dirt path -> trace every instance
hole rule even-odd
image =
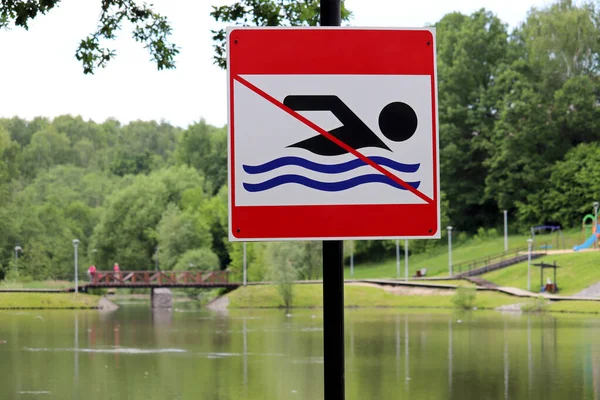
[[[440,289],[426,288],[415,286],[396,286],[382,285],[370,283],[360,282],[356,282],[352,283],[346,283],[347,286],[354,286],[373,287],[384,290],[395,295],[415,295],[419,296],[436,295],[453,295],[454,291],[450,289]]]
[[[227,312],[229,301],[228,297],[225,295],[222,296],[217,298],[212,301],[205,306],[208,309],[217,312]]]
[[[600,297],[600,282],[599,282],[590,286],[574,295],[574,296],[585,297]]]

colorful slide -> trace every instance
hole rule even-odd
[[[597,225],[593,231],[592,235],[582,244],[573,248],[574,251],[578,251],[580,250],[589,248],[594,245],[594,244],[598,238],[598,234],[595,232],[600,232],[600,225]]]

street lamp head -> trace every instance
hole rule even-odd
[[[530,244],[534,241],[532,240],[534,239],[530,238],[526,240],[528,241],[527,242]]]
[[[448,226],[447,229],[449,231],[450,231],[454,228],[452,226]]]
[[[72,242],[74,247],[77,247],[78,246],[80,242],[79,239],[73,239],[73,241]]]

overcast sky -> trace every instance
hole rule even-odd
[[[117,57],[109,63],[107,68],[98,71],[93,75],[83,75],[81,64],[75,59],[74,54],[80,40],[95,29],[100,11],[100,0],[62,0],[59,7],[45,16],[38,17],[31,25],[29,31],[18,28],[0,32],[0,117],[18,116],[29,119],[38,116],[54,117],[63,114],[80,115],[84,118],[100,122],[111,116],[125,123],[134,120],[164,120],[178,126],[184,127],[203,118],[213,125],[221,126],[226,123],[226,74],[212,62],[213,51],[210,30],[218,27],[209,15],[212,4],[225,4],[233,1],[213,0],[153,0],[156,9],[168,17],[173,27],[172,39],[180,48],[181,52],[176,59],[177,69],[167,71],[157,71],[146,50],[132,39],[127,29],[121,32],[119,39],[109,45],[116,49]],[[470,13],[483,7],[496,13],[501,20],[513,27],[523,21],[530,7],[551,4],[549,0],[427,0],[414,1],[388,0],[347,0],[347,6],[355,13],[351,25],[370,27],[419,27],[436,22],[449,12],[456,11]]]

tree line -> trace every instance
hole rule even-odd
[[[53,119],[37,118],[28,121],[17,117],[0,119],[0,277],[13,270],[38,278],[70,277],[74,252],[70,240],[79,237],[81,265],[96,264],[100,270],[118,262],[122,269],[229,269],[239,276],[242,265],[242,245],[227,242],[227,131],[201,121],[183,129],[162,121],[137,121],[124,125],[113,119],[98,123],[71,116],[61,116]],[[450,224],[467,235],[502,225],[502,210],[509,210],[513,229],[525,230],[532,225],[553,223],[568,227],[577,226],[600,192],[599,99],[599,17],[596,3],[580,3],[564,0],[540,9],[532,8],[523,23],[511,31],[496,15],[483,9],[469,15],[450,13],[436,23],[439,105],[442,206],[442,227]],[[271,274],[312,278],[320,276],[320,245],[317,241],[279,244],[249,244],[247,250],[250,279],[278,278]],[[359,258],[376,258],[392,249],[394,241],[360,241],[345,246]],[[410,253],[433,251],[445,241],[411,241]],[[286,266],[290,271],[271,271],[270,265]],[[17,245],[24,249],[16,259],[14,249]]]

